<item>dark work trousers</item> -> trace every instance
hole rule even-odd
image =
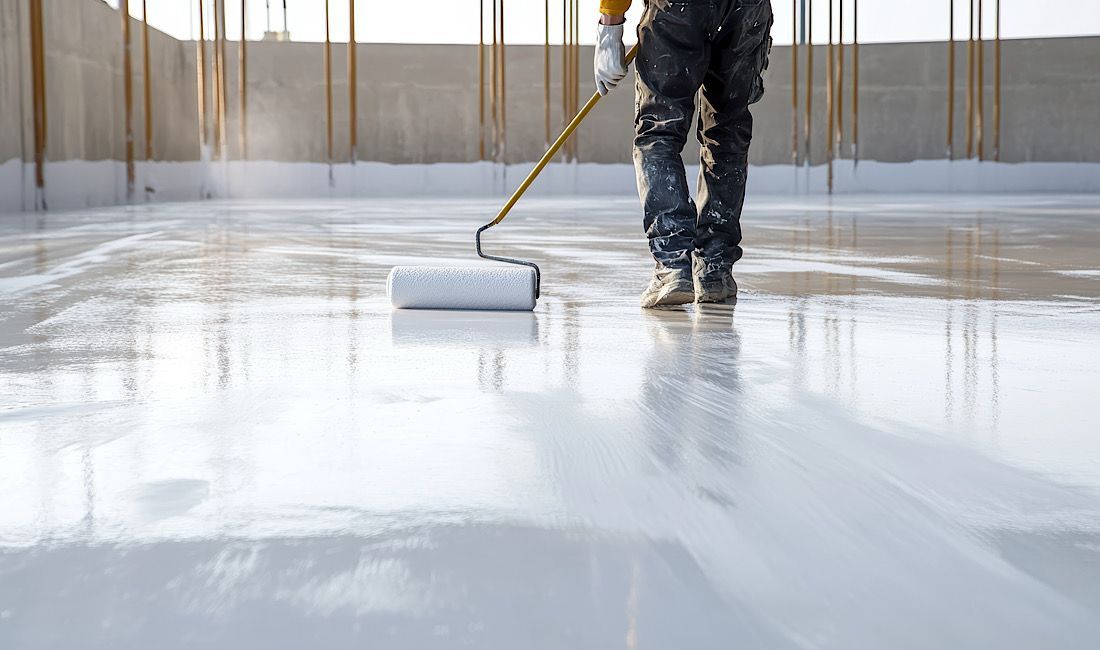
[[[646,232],[655,261],[668,268],[690,268],[692,249],[702,258],[707,275],[730,267],[742,256],[740,218],[744,200],[752,122],[749,106],[763,95],[762,71],[767,67],[772,20],[771,0],[648,0],[638,31],[639,48],[636,60],[636,105],[634,158]],[[698,139],[701,145],[701,167],[698,189],[699,209],[691,199],[681,155],[699,95]]]

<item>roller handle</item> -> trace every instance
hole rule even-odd
[[[515,191],[493,220],[487,224],[483,229],[494,226],[502,221],[546,166],[558,152],[601,98],[600,94],[597,90],[574,117]],[[625,64],[628,68],[637,54],[638,46],[636,43],[625,56]]]

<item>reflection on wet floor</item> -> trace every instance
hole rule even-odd
[[[1091,405],[1097,391],[1100,273],[1095,255],[1100,204],[1088,197],[756,199],[745,218],[746,256],[738,266],[740,303],[648,312],[636,307],[649,267],[633,200],[542,200],[525,204],[486,244],[542,264],[546,294],[533,314],[391,312],[384,298],[384,275],[395,262],[471,259],[473,230],[493,209],[493,201],[202,203],[9,216],[0,225],[0,647],[402,647],[1091,647],[1100,633],[1100,452]]]

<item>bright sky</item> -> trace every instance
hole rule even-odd
[[[356,0],[356,39],[362,42],[476,43],[478,39],[478,0],[417,0],[413,2],[395,2],[391,0]],[[860,5],[859,28],[862,42],[944,40],[948,33],[949,0],[864,0]],[[1003,38],[1100,34],[1100,0],[1001,0]],[[537,0],[504,0],[507,43],[543,43],[545,4]],[[194,38],[197,33],[197,0],[147,0],[151,25],[180,38]],[[289,28],[293,40],[324,41],[324,0],[286,0]],[[271,2],[271,29],[282,29],[282,0],[247,0],[249,40],[261,39],[267,23],[266,3]],[[778,44],[791,43],[792,0],[772,0],[776,21],[773,36]],[[330,0],[330,22],[333,41],[348,40],[348,0]],[[598,0],[580,0],[581,42],[593,42]],[[240,0],[226,0],[227,33],[233,41],[240,37]],[[562,0],[550,0],[551,42],[560,42],[562,32]],[[826,0],[815,1],[814,41],[823,41],[827,28]],[[956,0],[956,37],[965,38],[969,27],[967,12],[970,0]],[[995,0],[984,0],[985,18],[983,23],[987,36],[993,36]],[[851,40],[850,19],[853,0],[832,0],[844,3],[846,15],[845,41]],[[641,11],[643,0],[636,0],[627,18],[634,24]],[[141,0],[130,0],[131,15],[141,17]],[[487,26],[491,1],[485,0]],[[108,4],[118,7],[118,0],[105,0]],[[202,0],[210,8],[214,0]]]

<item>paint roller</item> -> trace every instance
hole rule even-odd
[[[397,266],[392,269],[387,279],[387,291],[392,307],[398,309],[475,310],[528,311],[533,309],[540,294],[541,273],[537,265],[529,261],[486,254],[482,249],[482,233],[501,222],[602,97],[597,91],[573,118],[501,209],[493,220],[477,229],[475,236],[475,249],[480,258],[501,263],[489,265],[465,267],[445,266]],[[626,55],[625,62],[628,67],[636,56],[637,48],[636,43]]]

